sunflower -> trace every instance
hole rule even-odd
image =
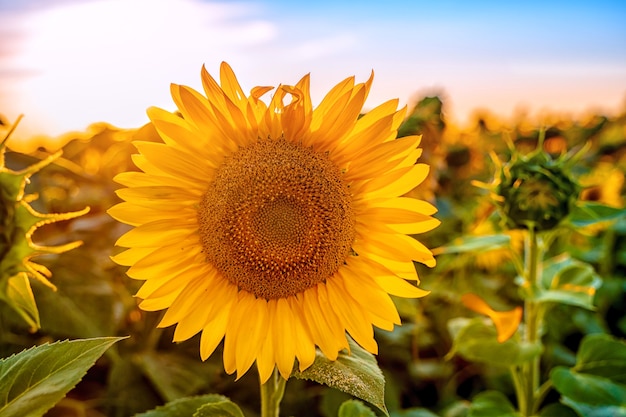
[[[48,268],[33,261],[36,257],[49,254],[60,254],[80,246],[83,242],[77,241],[58,246],[43,246],[33,242],[33,235],[40,227],[60,221],[73,219],[89,212],[89,207],[79,211],[62,213],[40,213],[30,205],[39,198],[37,193],[28,193],[25,188],[30,182],[32,175],[54,162],[62,155],[60,151],[42,160],[19,171],[12,170],[6,166],[5,159],[8,139],[20,121],[21,116],[11,127],[6,135],[0,142],[0,302],[5,302],[28,324],[33,332],[40,328],[40,317],[30,282],[31,277],[52,289],[57,289],[48,279],[53,275]]]
[[[427,202],[401,196],[420,184],[429,172],[425,164],[415,164],[420,155],[418,135],[395,140],[405,110],[397,111],[397,100],[389,101],[359,117],[373,79],[355,85],[353,76],[337,84],[314,110],[311,101],[307,74],[295,86],[279,85],[267,104],[260,98],[274,88],[256,86],[247,97],[227,63],[221,64],[219,85],[203,66],[201,75],[205,96],[188,87],[173,84],[170,91],[182,117],[158,108],[148,108],[148,115],[164,143],[134,142],[139,152],[132,159],[141,171],[118,174],[116,181],[126,187],[117,191],[123,202],[109,209],[113,218],[135,227],[118,239],[117,244],[128,249],[113,258],[118,263],[129,267],[128,276],[145,281],[136,295],[144,311],[166,310],[159,327],[175,325],[174,342],[186,340],[200,332],[200,357],[206,361],[223,339],[224,370],[240,377],[256,362],[261,381],[265,383],[276,367],[286,380],[297,362],[301,371],[313,364],[316,346],[332,361],[348,346],[347,333],[368,352],[378,353],[372,326],[388,330],[401,322],[390,295],[419,298],[429,293],[406,281],[419,282],[413,260],[432,266],[436,263],[430,250],[410,235],[432,230],[440,222],[430,216],[437,210]]]

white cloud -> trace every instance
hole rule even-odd
[[[190,0],[100,0],[91,2],[71,3],[40,11],[27,11],[13,30],[24,34],[18,52],[4,58],[2,69],[5,75],[13,73],[11,94],[0,94],[0,108],[11,121],[21,112],[26,115],[17,133],[26,136],[43,132],[53,136],[72,130],[81,130],[91,122],[103,120],[122,127],[135,127],[146,121],[145,109],[151,105],[172,106],[168,86],[171,81],[196,85],[201,65],[216,62],[272,40],[276,35],[276,28],[269,22],[256,18],[248,3],[209,3]]]
[[[292,55],[295,59],[308,60],[318,59],[328,56],[335,55],[341,52],[348,50],[357,44],[357,37],[351,34],[339,34],[335,36],[309,40],[305,41],[294,48]]]

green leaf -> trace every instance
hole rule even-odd
[[[470,252],[483,251],[497,249],[504,247],[510,244],[510,236],[505,234],[496,234],[494,235],[473,236],[469,235],[460,237],[454,240],[449,244],[439,248],[439,253],[444,254],[463,253]]]
[[[432,412],[425,408],[417,407],[415,408],[411,408],[393,412],[391,413],[391,417],[438,417],[438,415]]]
[[[32,290],[28,276],[25,272],[21,272],[11,277],[8,280],[6,297],[9,304],[17,311],[21,318],[25,320],[27,324],[31,327],[32,331],[37,331],[40,327],[40,322],[39,313]]]
[[[491,322],[479,317],[471,319],[463,318],[456,318],[449,321],[448,325],[453,338],[453,345],[446,357],[449,358],[458,353],[467,360],[508,367],[529,361],[542,353],[542,346],[538,344],[532,344],[512,338],[502,343],[498,342],[496,329]]]
[[[351,354],[345,351],[340,352],[336,361],[332,361],[327,358],[318,350],[313,364],[304,371],[295,371],[293,376],[302,379],[311,380],[334,388],[366,401],[375,406],[388,415],[384,401],[384,377],[373,355],[363,349],[355,342],[348,338]]]
[[[196,412],[197,412],[204,406],[208,404],[219,404],[225,402],[231,402],[228,398],[224,396],[216,394],[208,394],[206,395],[183,398],[175,400],[144,413],[138,414],[134,417],[194,417]]]
[[[542,289],[536,299],[536,301],[543,302],[552,302],[577,306],[592,310],[594,309],[593,302],[596,291],[601,285],[602,281],[596,273],[591,265],[572,258],[568,255],[561,255],[550,259],[545,262],[542,277]]]
[[[59,291],[53,291],[37,282],[33,282],[33,289],[40,313],[42,327],[47,332],[71,338],[88,338],[99,337],[116,333],[124,316],[120,312],[123,308],[119,289],[115,289],[111,277],[92,265],[101,265],[100,261],[93,258],[94,249],[89,250],[89,243],[84,246],[63,254],[57,262],[49,266],[54,272],[54,282]]]
[[[582,202],[574,206],[568,218],[568,223],[575,228],[578,228],[587,226],[602,222],[617,220],[625,216],[626,216],[626,209],[616,208],[593,202]]]
[[[5,359],[0,360],[0,416],[5,417],[34,417],[42,415],[62,398],[80,381],[87,371],[104,352],[116,342],[124,338],[112,337],[57,342],[34,347]]]
[[[189,396],[198,393],[202,388],[206,386],[208,381],[207,374],[203,375],[200,371],[208,369],[205,364],[182,356],[170,353],[147,352],[139,355],[139,365],[146,376],[154,386],[161,396],[167,401],[171,401],[175,399]]]
[[[583,403],[594,406],[620,406],[626,404],[626,386],[619,384],[613,382],[607,378],[586,374],[581,374],[564,367],[556,367],[551,372],[550,377],[554,386],[562,395],[578,403]]]
[[[498,391],[486,391],[475,396],[470,407],[468,417],[519,417],[520,415],[515,409],[506,396],[502,393]]]
[[[579,417],[579,415],[571,408],[559,403],[553,403],[541,409],[539,416],[542,417]]]
[[[563,401],[573,409],[578,413],[574,413],[575,417],[581,416],[588,417],[626,417],[626,406],[591,406],[587,404],[577,402],[568,398]],[[561,417],[561,415],[556,415],[553,417]]]
[[[617,383],[626,384],[626,343],[609,335],[599,334],[587,335],[582,341],[578,351],[576,365],[573,369],[580,373],[585,373],[608,378]]]
[[[128,417],[144,411],[152,409],[163,403],[163,399],[159,396],[152,385],[144,376],[142,371],[136,363],[133,355],[124,355],[113,362],[109,370],[106,386],[107,389],[104,401],[105,410],[105,414],[110,417]]]
[[[357,400],[348,400],[341,404],[340,409],[339,407],[338,417],[376,417],[376,414],[369,408],[361,402]]]
[[[199,408],[193,415],[193,417],[245,417],[238,405],[227,399],[225,400],[213,403],[205,404]]]

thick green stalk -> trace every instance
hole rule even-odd
[[[261,398],[261,417],[279,417],[280,404],[284,394],[286,384],[286,380],[280,375],[277,369],[275,369],[272,375],[266,382],[260,384]]]
[[[541,275],[541,263],[542,251],[540,247],[536,231],[531,225],[528,230],[526,241],[525,255],[526,259],[525,266],[525,280],[528,287],[528,295],[525,301],[524,312],[524,324],[525,328],[524,341],[530,344],[535,344],[540,343],[540,328],[543,315],[541,310],[541,306],[535,300],[540,283]],[[535,414],[539,404],[536,404],[540,378],[540,358],[539,356],[521,366],[522,397],[518,398],[520,413],[525,417],[529,417]]]

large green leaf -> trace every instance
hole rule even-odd
[[[585,373],[608,378],[615,382],[626,384],[626,343],[609,335],[601,334],[593,334],[585,337],[582,341],[578,351],[576,365],[573,369],[580,373]]]
[[[472,252],[491,250],[506,247],[510,242],[510,236],[505,234],[496,234],[494,235],[490,235],[476,236],[468,235],[460,237],[454,240],[449,244],[438,249],[439,253],[444,254],[448,254]]]
[[[568,255],[563,255],[552,258],[545,262],[542,277],[542,289],[536,299],[538,302],[550,302],[573,305],[592,310],[594,309],[593,302],[596,290],[600,287],[602,281],[596,273],[591,265],[572,258]]]
[[[337,360],[332,361],[327,358],[318,350],[314,363],[304,371],[295,371],[293,376],[297,378],[311,380],[334,388],[366,401],[375,406],[388,415],[384,400],[384,377],[374,357],[349,338],[350,349],[351,353],[344,351],[340,352]]]
[[[515,409],[506,396],[502,392],[496,391],[486,391],[475,396],[470,407],[468,417],[519,417],[520,415]]]
[[[0,416],[5,417],[36,417],[42,415],[62,398],[80,381],[87,371],[95,362],[109,347],[123,338],[111,337],[58,342],[34,347],[5,359],[0,360]]]
[[[621,384],[616,383],[607,378],[593,375],[579,373],[564,367],[556,367],[551,372],[550,377],[554,386],[561,394],[561,395],[578,403],[582,403],[594,406],[621,406],[626,404],[626,386]]]
[[[580,416],[589,417],[626,417],[626,406],[591,406],[568,398],[564,400],[564,403],[568,405],[577,412],[574,417]],[[553,417],[569,417],[565,415],[556,415]]]
[[[470,361],[482,362],[507,367],[526,362],[541,354],[543,347],[539,344],[532,344],[520,341],[516,338],[512,338],[502,343],[498,342],[496,330],[492,323],[480,317],[471,319],[463,318],[451,319],[448,325],[453,338],[453,345],[447,357],[458,354]]]
[[[572,210],[568,218],[568,223],[576,228],[587,226],[602,222],[616,220],[626,216],[626,209],[616,208],[593,202],[580,202]]]
[[[575,410],[580,415],[597,417],[604,416],[626,416],[626,352],[626,343],[609,335],[596,334],[586,336],[581,343],[577,354],[576,365],[571,369],[560,367],[553,369],[550,375],[551,380],[555,388],[562,396],[562,402]]]
[[[237,404],[227,399],[221,401],[205,404],[199,408],[193,415],[193,417],[244,417],[243,413]]]
[[[376,415],[373,411],[360,401],[354,400],[348,400],[343,403],[340,407],[338,413],[338,417],[376,417]]]
[[[175,400],[144,413],[138,414],[134,417],[194,417],[199,410],[208,404],[230,403],[230,400],[224,396],[216,394],[208,394],[206,395],[183,398]],[[223,414],[213,414],[217,416],[228,416],[230,415],[225,413]],[[204,416],[209,414],[201,414],[198,416]]]

